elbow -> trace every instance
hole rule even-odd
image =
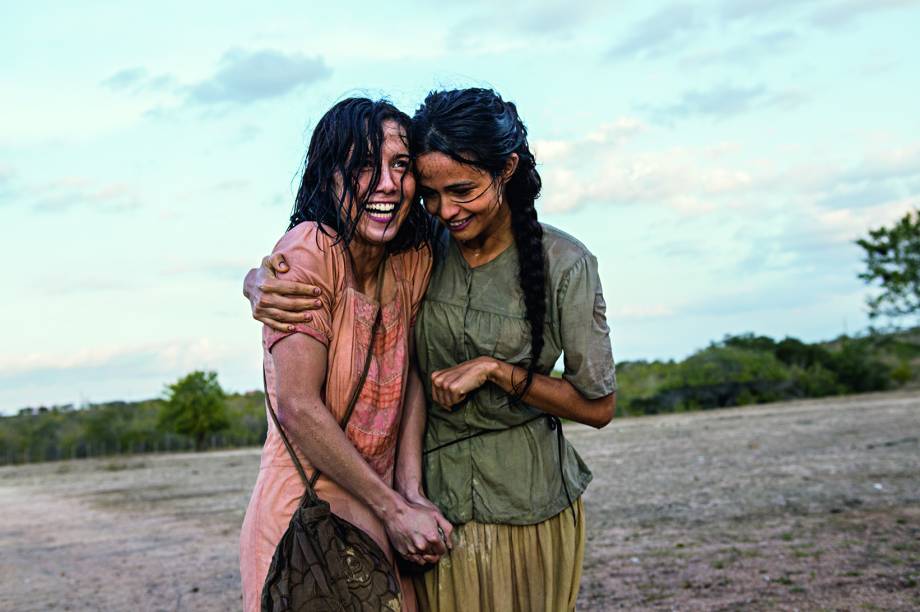
[[[314,431],[320,420],[318,411],[305,409],[306,405],[309,405],[310,401],[306,398],[286,399],[279,398],[276,408],[276,416],[279,424],[290,437],[290,433],[296,430],[305,431]]]
[[[243,296],[248,299],[250,298],[251,294],[250,286],[252,282],[252,277],[256,274],[256,269],[250,269],[245,276],[243,280]]]
[[[589,424],[596,429],[603,429],[613,419],[616,407],[616,392],[597,400],[597,404],[596,416]]]

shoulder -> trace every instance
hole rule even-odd
[[[312,221],[305,221],[290,229],[280,238],[276,245],[275,250],[282,248],[297,248],[320,251],[324,253],[332,250],[341,251],[336,244],[338,237],[335,231],[328,227]]]
[[[343,247],[337,240],[337,234],[330,228],[311,221],[301,223],[287,231],[276,244],[273,253],[281,253],[291,268],[290,273],[293,280],[311,279],[318,275],[326,278],[334,284],[343,279],[347,260]]]
[[[569,234],[549,224],[541,223],[544,233],[543,239],[544,251],[547,263],[550,281],[555,283],[567,275],[576,268],[596,265],[596,259],[592,252],[581,242]]]

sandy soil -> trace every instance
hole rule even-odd
[[[907,610],[920,608],[920,394],[881,394],[839,399],[791,403],[690,414],[618,420],[600,432],[576,425],[566,431],[596,475],[585,497],[589,540],[579,606],[583,610],[639,609],[684,610]],[[0,468],[0,610],[232,610],[240,607],[237,534],[258,466],[257,449],[200,454],[146,455]]]

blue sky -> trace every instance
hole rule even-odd
[[[28,405],[148,398],[190,369],[215,369],[228,390],[249,390],[260,386],[260,335],[241,296],[241,279],[285,230],[296,178],[313,122],[332,104],[346,95],[386,95],[410,114],[430,89],[489,85],[517,104],[530,132],[544,181],[540,218],[577,236],[598,256],[617,359],[680,358],[729,333],[749,332],[816,340],[865,329],[865,288],[856,277],[862,264],[854,239],[920,205],[920,84],[916,74],[920,2],[913,0],[725,0],[712,2],[531,2],[391,3],[193,3],[31,2],[6,5],[0,28],[0,253],[6,263],[0,312],[0,413]]]

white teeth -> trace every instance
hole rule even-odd
[[[388,203],[369,203],[365,206],[367,210],[370,211],[382,213],[392,213],[396,208],[396,204]]]
[[[453,227],[462,225],[467,222],[470,217],[468,217],[457,221],[451,221],[447,224]]]

